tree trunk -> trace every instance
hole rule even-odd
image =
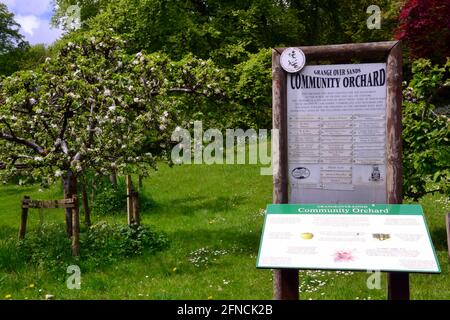
[[[70,170],[63,176],[63,180],[64,198],[66,199],[70,199],[75,195],[77,194],[77,184],[76,175]],[[66,226],[67,234],[69,238],[72,236],[73,225],[72,224],[72,209],[68,208],[66,210]]]
[[[91,220],[90,218],[91,214],[88,201],[88,197],[85,185],[85,183],[84,183],[82,184],[81,185],[82,199],[84,214],[85,219],[85,223],[87,227],[91,226]]]
[[[144,176],[140,175],[138,177],[138,183],[139,191],[142,191],[143,185],[143,177]]]
[[[117,184],[117,176],[115,172],[114,172],[110,174],[109,178],[112,185],[116,186]]]

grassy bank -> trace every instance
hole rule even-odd
[[[25,299],[41,299],[47,294],[52,294],[57,299],[270,299],[272,294],[271,271],[255,269],[255,264],[263,218],[262,209],[272,200],[271,176],[260,176],[258,166],[242,165],[233,166],[219,165],[188,165],[171,168],[162,165],[160,170],[144,181],[144,192],[153,199],[154,205],[143,213],[143,223],[166,233],[170,241],[170,248],[156,253],[148,252],[129,258],[121,258],[107,265],[92,266],[87,270],[81,270],[82,282],[80,291],[66,289],[66,280],[69,275],[63,270],[57,272],[29,263],[17,256],[11,243],[16,241],[19,222],[21,198],[25,195],[41,199],[61,198],[60,188],[56,186],[49,190],[39,191],[39,187],[0,186],[0,298]],[[437,196],[427,196],[422,202],[442,269],[442,275],[411,275],[411,295],[413,299],[450,299],[449,263],[445,237],[444,212],[450,208]],[[386,299],[386,288],[384,278],[382,290],[369,290],[366,286],[367,273],[320,272],[304,271],[301,274],[300,299]],[[43,210],[44,222],[62,223],[64,219],[62,210]],[[126,215],[93,216],[93,223],[103,220],[126,224]],[[40,222],[39,211],[31,209],[29,233],[37,232]]]

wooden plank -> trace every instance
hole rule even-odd
[[[450,258],[450,213],[447,213],[445,217],[446,223],[447,239],[448,254],[449,260]]]
[[[345,44],[327,45],[315,46],[298,46],[305,53],[307,60],[318,60],[322,59],[333,60],[356,59],[369,58],[386,58],[390,51],[397,43],[397,41],[386,41],[382,42],[373,42],[367,43]],[[276,48],[276,51],[281,54],[286,48]]]
[[[51,200],[38,200],[24,199],[22,202],[22,208],[74,208],[75,206],[73,199]]]
[[[402,203],[402,131],[401,127],[402,113],[402,51],[401,42],[397,41],[390,51],[387,60],[387,87],[386,110],[386,132],[387,136],[386,143],[386,203],[391,204],[398,204]],[[409,273],[392,272],[388,274],[388,299],[393,300],[409,300],[410,291],[409,286]]]
[[[288,203],[288,198],[287,153],[287,132],[286,75],[280,64],[280,55],[276,50],[272,50],[272,79],[273,115],[273,129],[272,138],[274,142],[272,157],[273,170],[273,203],[277,204],[282,203]],[[273,297],[277,300],[298,300],[299,296],[298,288],[299,280],[298,270],[286,269],[281,269],[277,270],[273,270]]]
[[[25,237],[27,221],[28,213],[28,208],[26,208],[22,207],[21,220],[21,221],[19,229],[19,240],[23,240]],[[30,197],[25,195],[23,201],[26,201],[30,199]]]

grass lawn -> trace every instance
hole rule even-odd
[[[80,291],[66,289],[66,279],[69,275],[63,271],[57,275],[34,265],[28,265],[23,261],[9,261],[10,247],[5,244],[17,237],[20,213],[20,200],[25,194],[37,199],[61,198],[61,193],[58,187],[40,192],[38,187],[0,186],[0,300],[10,295],[12,299],[41,299],[47,294],[52,294],[57,299],[272,299],[272,278],[270,270],[257,270],[255,264],[263,218],[262,209],[272,200],[271,176],[260,176],[258,166],[244,165],[235,166],[219,165],[188,165],[171,168],[161,164],[160,170],[144,181],[144,192],[154,200],[155,204],[153,208],[142,213],[143,223],[167,234],[170,240],[170,248],[155,254],[145,253],[85,272],[81,270],[82,282]],[[439,196],[427,196],[422,202],[442,270],[440,275],[411,275],[411,299],[450,299],[450,281],[444,220],[444,213],[449,210],[448,204],[442,202]],[[300,299],[386,299],[386,281],[383,275],[382,290],[369,290],[366,286],[367,273],[301,271]],[[64,221],[62,210],[45,210],[44,221]],[[94,216],[93,223],[104,220],[126,223],[126,215]],[[31,209],[29,217],[29,232],[35,232],[39,222],[39,212]]]

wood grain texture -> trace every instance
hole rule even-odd
[[[75,208],[76,204],[73,198],[68,199],[56,200],[32,200],[28,198],[29,199],[23,199],[22,202],[22,208],[35,208],[33,209],[40,208],[47,208],[51,209],[58,208],[64,208],[68,209]]]
[[[27,222],[28,214],[28,208],[22,205],[21,220],[19,228],[19,240],[23,240],[25,238]],[[30,197],[28,196],[24,196],[23,202],[25,201],[29,201]]]
[[[386,203],[391,204],[398,204],[402,203],[402,130],[401,126],[402,116],[402,58],[401,43],[397,42],[388,55],[387,66],[387,86],[386,109],[386,184],[387,195]]]
[[[273,110],[273,129],[272,138],[274,141],[272,155],[273,171],[273,203],[277,204],[284,203],[288,203],[288,193],[287,142],[287,129],[286,80],[286,74],[280,65],[280,55],[276,50],[272,50],[272,88]],[[299,275],[298,270],[286,269],[273,270],[273,298],[277,300],[298,300],[299,296],[298,288],[299,282]]]
[[[398,204],[402,203],[402,184],[403,180],[402,175],[402,129],[401,125],[402,117],[402,51],[401,42],[397,42],[390,51],[387,60],[387,86],[386,109],[386,203],[391,204]],[[388,274],[388,300],[409,300],[410,296],[409,279],[409,274],[401,272],[392,272]]]
[[[389,52],[397,43],[397,41],[386,41],[382,42],[359,43],[351,44],[339,44],[333,45],[311,46],[298,46],[305,53],[307,60],[315,60],[319,59],[336,60],[352,59],[373,58],[386,58]],[[285,48],[275,48],[280,53],[284,52]]]

